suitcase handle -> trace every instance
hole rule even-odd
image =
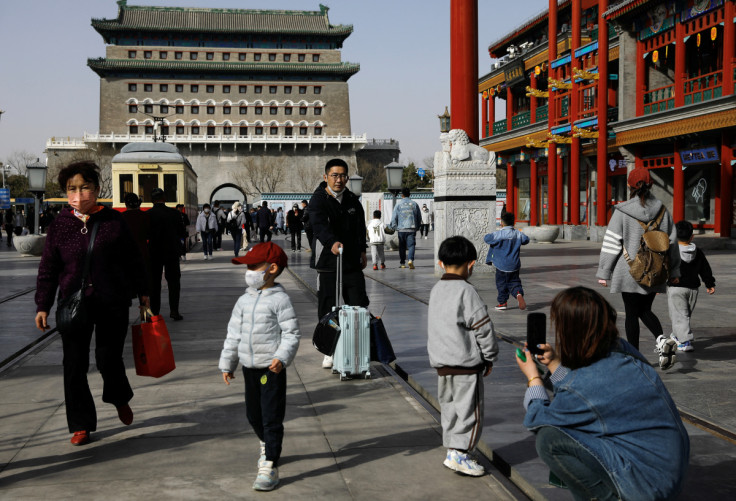
[[[335,309],[339,309],[341,307],[342,291],[342,283],[343,279],[342,274],[343,246],[340,246],[338,252],[336,270],[336,304]]]

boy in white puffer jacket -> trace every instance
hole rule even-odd
[[[386,228],[381,219],[381,211],[376,209],[373,213],[373,219],[367,224],[366,229],[367,236],[370,244],[373,270],[378,270],[378,264],[380,260],[381,269],[385,269],[385,254]]]
[[[279,483],[277,466],[282,448],[286,402],[286,367],[293,361],[299,345],[300,333],[295,311],[283,287],[274,281],[288,264],[287,256],[280,247],[271,242],[255,245],[245,256],[232,259],[233,264],[246,264],[248,268],[246,272],[247,291],[238,300],[233,310],[219,364],[225,384],[229,385],[239,360],[242,365],[245,384],[246,415],[260,441],[260,456],[258,462],[258,474],[253,486],[253,490],[270,491]]]

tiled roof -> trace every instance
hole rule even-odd
[[[348,78],[358,72],[360,68],[359,64],[346,62],[334,63],[241,63],[174,61],[162,61],[123,59],[95,58],[97,59],[88,59],[88,66],[99,75],[103,76],[112,71],[148,71],[212,73],[283,73],[302,74],[300,73],[341,75]]]
[[[123,31],[178,31],[246,33],[261,33],[329,35],[345,38],[353,32],[353,25],[330,25],[327,13],[329,9],[321,4],[318,11],[270,10],[195,8],[156,7],[152,6],[128,6],[126,0],[118,0],[119,11],[116,19],[92,19],[92,25],[100,34]]]
[[[622,0],[612,5],[610,5],[608,9],[603,13],[603,17],[608,20],[612,20],[617,18],[631,11],[644,4],[645,4],[650,0]]]
[[[547,9],[523,23],[512,31],[489,45],[488,50],[492,53],[501,48],[508,43],[542,23],[548,23],[549,10]],[[567,7],[571,4],[571,0],[558,0],[558,12]]]

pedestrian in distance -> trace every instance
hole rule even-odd
[[[514,228],[515,217],[513,213],[507,212],[502,215],[503,228],[485,236],[484,240],[489,246],[489,251],[486,260],[486,264],[495,266],[496,270],[495,277],[496,282],[498,303],[495,309],[500,311],[507,310],[508,306],[507,302],[509,295],[517,299],[520,311],[526,309],[526,302],[524,298],[524,292],[520,277],[520,247],[529,243],[529,237]]]
[[[48,316],[58,292],[59,302],[83,289],[87,315],[81,327],[61,330],[63,357],[64,399],[69,432],[73,434],[71,441],[72,445],[79,446],[89,443],[91,433],[97,430],[97,417],[94,400],[88,382],[90,344],[94,332],[95,338],[95,363],[103,379],[102,400],[115,406],[120,420],[125,425],[131,425],[134,415],[129,403],[134,395],[127,377],[123,358],[131,301],[131,290],[139,296],[142,309],[150,307],[148,295],[148,284],[138,247],[120,213],[97,203],[100,190],[99,167],[92,162],[74,162],[61,169],[58,175],[58,183],[65,191],[71,208],[63,210],[48,229],[44,250],[38,270],[35,300],[37,307],[35,322],[37,328],[42,331],[49,329]],[[89,272],[83,285],[82,280],[85,260],[93,234],[95,238],[89,261]]]
[[[672,332],[670,336],[677,344],[678,351],[688,352],[694,350],[693,342],[694,338],[691,326],[691,317],[697,301],[699,288],[702,280],[705,284],[707,293],[711,295],[715,293],[715,279],[708,261],[702,250],[693,243],[693,226],[690,222],[683,220],[675,224],[678,243],[678,249],[681,257],[679,282],[670,284],[667,290],[669,314],[672,326]]]
[[[370,245],[373,270],[378,270],[379,263],[382,270],[386,268],[385,263],[385,252],[386,228],[381,218],[382,214],[380,210],[375,210],[373,213],[373,219],[367,224],[367,237]]]
[[[274,281],[288,265],[287,257],[283,250],[272,242],[255,245],[245,256],[232,259],[233,264],[247,264],[245,277],[247,289],[235,304],[227,329],[227,335],[218,365],[225,384],[230,385],[239,360],[242,365],[245,388],[246,416],[260,442],[260,455],[257,463],[258,473],[252,489],[259,491],[271,491],[279,483],[278,464],[282,450],[286,404],[287,366],[293,361],[299,346],[300,334],[296,313],[283,286]]]
[[[14,213],[11,207],[10,209],[5,210],[4,217],[4,228],[6,233],[7,239],[7,247],[12,247],[12,240],[14,233]]]
[[[308,204],[307,200],[301,200],[301,218],[307,241],[307,247],[306,251],[311,253],[313,244],[313,233],[311,224],[309,220],[309,215]]]
[[[674,402],[660,378],[648,362],[631,344],[620,338],[616,325],[616,311],[600,294],[586,287],[574,287],[559,293],[551,303],[551,319],[555,333],[555,348],[550,344],[538,345],[543,354],[533,356],[527,348],[517,362],[528,382],[524,402],[526,413],[523,426],[536,434],[536,448],[541,458],[570,491],[576,500],[676,500],[685,478],[689,459],[689,438]],[[541,376],[536,362],[546,366],[548,372]],[[545,385],[553,389],[554,397],[550,402]]]
[[[184,238],[180,239],[180,255],[182,261],[186,261],[186,256],[189,236],[188,229],[191,223],[186,211],[184,204],[176,204],[176,210],[179,211],[182,222],[187,232]]]
[[[438,372],[438,399],[440,404],[443,444],[447,449],[444,465],[454,471],[472,476],[484,475],[484,467],[471,457],[483,430],[484,390],[483,378],[490,375],[499,350],[491,319],[486,306],[477,291],[468,281],[477,259],[477,251],[469,240],[461,236],[454,236],[443,241],[438,250],[439,265],[445,272],[438,283],[431,289],[428,312],[428,334],[427,349],[431,365]]]
[[[213,251],[213,244],[217,229],[217,223],[215,215],[211,210],[210,205],[206,203],[203,205],[203,209],[198,216],[195,227],[195,230],[201,234],[203,250],[205,260],[209,260],[213,259],[212,255]]]
[[[323,180],[312,195],[309,207],[310,222],[314,232],[314,245],[311,265],[318,270],[318,319],[329,313],[336,304],[336,287],[338,255],[343,248],[342,286],[344,305],[367,307],[370,302],[366,293],[365,278],[362,271],[367,265],[366,248],[366,227],[363,207],[358,197],[347,188],[348,166],[344,160],[337,158],[328,161],[325,166]],[[324,355],[322,368],[328,369],[332,367],[332,356]]]
[[[124,202],[127,209],[121,215],[123,219],[127,224],[140,252],[145,273],[149,281],[152,279],[150,258],[148,244],[151,234],[150,219],[148,211],[142,211],[140,208],[141,202],[139,197],[134,193],[127,193],[124,197]],[[136,297],[134,291],[131,291],[131,298]]]
[[[26,227],[26,219],[24,215],[22,207],[16,207],[14,218],[14,226],[13,231],[16,236],[21,236],[23,228]]]
[[[226,228],[227,215],[221,205],[220,201],[218,200],[214,202],[212,210],[215,216],[217,224],[217,228],[215,234],[213,238],[213,244],[214,250],[220,251],[222,246],[222,236]]]
[[[180,252],[180,240],[186,236],[186,231],[179,212],[165,204],[165,192],[160,188],[154,188],[151,192],[151,199],[154,205],[148,212],[150,218],[151,230],[149,242],[149,251],[151,262],[151,308],[154,315],[159,315],[161,306],[161,278],[162,272],[167,282],[170,316],[173,320],[178,321],[184,319],[179,310],[181,283],[181,276],[179,260]]]
[[[407,186],[402,189],[402,198],[397,204],[393,211],[391,222],[389,228],[398,232],[400,265],[400,268],[406,268],[406,263],[411,270],[415,269],[414,262],[416,242],[416,233],[422,221],[422,217],[421,210],[416,202],[410,199],[410,191]]]
[[[639,250],[644,228],[650,222],[660,218],[658,229],[669,235],[669,273],[670,283],[675,284],[679,281],[680,271],[680,255],[677,243],[676,229],[668,210],[651,192],[652,181],[649,170],[644,168],[636,168],[628,174],[627,183],[630,189],[630,200],[616,205],[606,230],[600,253],[599,266],[596,276],[600,285],[606,287],[610,281],[611,293],[621,293],[625,310],[625,329],[628,342],[638,350],[640,330],[639,323],[640,319],[654,336],[661,370],[666,370],[673,366],[676,360],[677,343],[669,337],[665,337],[659,319],[652,311],[652,305],[657,293],[666,294],[666,284],[650,287],[638,283],[631,274],[629,265],[624,250],[629,257],[636,256]]]
[[[262,243],[266,241],[270,242],[272,237],[272,230],[274,229],[272,219],[272,212],[269,210],[267,201],[263,201],[261,207],[256,214],[256,218],[260,241]]]
[[[287,213],[286,220],[286,225],[291,235],[291,248],[292,252],[301,251],[301,244],[303,225],[301,215],[301,211],[298,205],[294,204],[291,210]]]
[[[232,209],[228,215],[226,224],[229,232],[233,240],[234,246],[234,254],[237,258],[241,249],[243,233],[243,229],[246,224],[246,218],[245,213],[240,209],[242,208],[241,203],[237,201],[232,204]]]
[[[285,234],[285,216],[283,211],[281,207],[278,207],[275,213],[275,217],[274,232],[277,236],[279,231],[283,234]]]
[[[426,204],[423,204],[421,211],[421,216],[420,237],[424,236],[424,239],[428,239],[428,236],[430,224],[431,214]]]

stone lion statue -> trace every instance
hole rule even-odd
[[[485,163],[489,163],[489,152],[480,146],[470,143],[467,133],[461,129],[454,129],[449,132],[449,139],[451,147],[450,151],[450,155],[453,163],[464,161],[475,161]]]

